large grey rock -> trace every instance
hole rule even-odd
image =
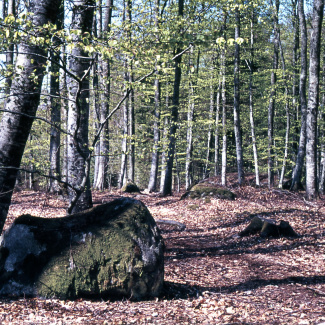
[[[132,299],[141,299],[159,295],[163,285],[164,270],[163,251],[163,241],[155,222],[148,210],[142,202],[129,198],[122,198],[77,214],[61,218],[40,218],[27,215],[20,216],[3,236],[0,248],[0,295],[25,295],[43,297],[57,297],[63,299],[72,299],[80,297],[100,297],[125,296]]]

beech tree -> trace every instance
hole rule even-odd
[[[88,44],[92,31],[93,15],[95,2],[92,0],[79,0],[74,2],[71,30],[73,40],[75,44],[69,57],[69,76],[68,81],[69,99],[68,122],[68,130],[69,134],[68,139],[68,181],[74,189],[69,186],[69,194],[70,206],[69,213],[79,212],[92,206],[92,202],[89,173],[86,169],[90,169],[89,156],[88,136],[89,118],[89,74],[92,62],[92,58],[87,54],[83,48],[83,44]]]
[[[15,68],[15,72],[12,82],[9,95],[6,101],[5,111],[0,122],[0,184],[0,231],[2,231],[7,215],[18,171],[24,150],[36,113],[40,99],[40,93],[46,65],[48,47],[38,43],[36,38],[30,39],[27,37],[21,40]],[[48,29],[43,27],[46,24],[53,24],[57,17],[61,0],[48,0],[40,1],[30,0],[28,9],[33,15],[29,17],[26,23],[29,26],[33,26],[36,37],[45,38],[50,37]]]
[[[324,4],[324,0],[314,0],[313,7],[312,32],[310,43],[310,53],[309,76],[308,98],[306,122],[307,123],[306,136],[306,195],[308,199],[315,199],[318,193],[317,180],[317,120],[319,100],[319,77],[320,67],[321,31],[323,18]]]

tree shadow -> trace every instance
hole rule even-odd
[[[309,277],[299,276],[291,276],[281,279],[259,279],[252,279],[238,284],[226,286],[205,286],[191,285],[165,281],[164,285],[163,294],[164,298],[171,300],[176,299],[181,299],[196,298],[203,294],[203,292],[206,292],[218,294],[229,294],[237,292],[243,292],[253,290],[271,285],[274,286],[278,286],[292,284],[308,285],[325,284],[325,276],[313,276]]]

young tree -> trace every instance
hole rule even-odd
[[[160,74],[158,70],[156,72],[156,77],[154,83],[155,94],[154,99],[154,116],[153,139],[153,144],[151,164],[150,174],[149,179],[148,190],[151,192],[156,191],[157,185],[158,174],[159,156],[159,150],[160,132],[159,128],[160,124],[160,116],[161,94],[161,86],[159,76]],[[160,5],[160,0],[155,0],[155,27],[158,29],[160,25],[160,17],[159,13]],[[159,37],[158,32],[156,38],[157,43],[159,43]]]
[[[69,188],[69,196],[70,204],[69,213],[75,213],[86,209],[92,206],[92,200],[89,175],[86,170],[89,166],[86,161],[89,156],[88,137],[89,115],[89,75],[92,57],[91,59],[83,48],[83,44],[88,44],[92,31],[93,15],[95,3],[94,0],[79,0],[74,2],[72,17],[72,24],[71,29],[73,32],[72,36],[74,41],[74,45],[69,58],[69,78],[68,82],[69,96],[68,127],[69,136],[68,139],[68,177],[69,182],[75,189]],[[72,78],[71,74],[75,75]]]
[[[274,113],[275,107],[276,89],[277,75],[278,63],[279,41],[279,30],[278,21],[280,1],[279,0],[275,0],[273,11],[273,19],[274,43],[273,62],[271,76],[271,89],[270,100],[268,110],[268,184],[269,188],[274,186],[274,151],[273,145],[274,139]],[[273,7],[273,0],[271,0],[272,5]]]
[[[50,171],[49,175],[54,177],[49,179],[49,192],[59,192],[59,186],[58,181],[54,179],[56,178],[60,179],[61,172],[60,167],[60,135],[61,115],[60,86],[60,58],[61,50],[60,52],[61,43],[59,38],[55,36],[53,39],[53,44],[52,49],[50,53],[51,57],[50,80],[50,91],[51,99],[50,97],[51,111],[51,122],[52,124],[50,134],[50,148],[49,155],[50,167]],[[57,20],[57,27],[59,31],[63,28],[64,12],[64,0],[61,1],[60,9]]]
[[[312,30],[310,42],[310,53],[309,76],[308,101],[307,108],[307,115],[306,119],[307,124],[306,135],[306,195],[309,200],[315,199],[318,193],[317,186],[317,119],[319,100],[319,79],[320,65],[321,31],[323,18],[324,4],[324,0],[314,0],[313,9]]]
[[[107,120],[100,135],[100,139],[98,144],[99,148],[99,155],[98,160],[96,177],[94,180],[94,188],[99,190],[103,190],[108,187],[108,177],[107,172],[108,168],[109,138],[109,126]],[[111,60],[108,58],[102,58],[99,63],[100,67],[100,83],[101,87],[100,100],[100,122],[103,123],[106,117],[109,113],[110,101],[110,93],[111,85],[110,74]],[[112,14],[113,10],[114,0],[106,0],[106,5],[104,19],[104,24],[102,36],[104,40],[107,40],[111,29]]]
[[[34,44],[26,39],[21,42],[19,52],[17,58],[14,78],[13,78],[9,96],[6,102],[6,111],[3,115],[0,124],[0,212],[0,232],[2,231],[7,215],[11,200],[12,195],[16,180],[17,173],[36,112],[39,104],[41,87],[46,65],[47,55],[47,48]],[[54,23],[57,17],[61,0],[44,0],[42,1],[30,0],[28,10],[34,14],[29,18],[32,24],[35,29],[34,33],[39,37],[47,37],[46,30],[43,26],[49,23]]]
[[[237,166],[238,176],[238,181],[239,185],[242,185],[244,180],[243,159],[242,136],[241,130],[240,113],[240,83],[239,76],[240,54],[240,47],[239,43],[240,33],[240,10],[237,4],[235,7],[235,18],[236,22],[235,27],[235,43],[234,66],[234,129],[236,145]]]

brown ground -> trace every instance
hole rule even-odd
[[[30,299],[0,300],[0,324],[320,324],[325,322],[325,204],[322,199],[315,203],[307,203],[301,194],[278,190],[258,189],[247,186],[242,188],[233,188],[238,198],[234,201],[214,199],[209,202],[202,200],[180,200],[180,195],[164,198],[153,194],[136,196],[147,205],[155,219],[165,219],[178,221],[186,225],[185,231],[179,231],[176,226],[160,224],[166,246],[165,261],[165,286],[163,295],[158,299],[150,301],[132,302],[126,299],[122,301],[90,301],[86,300],[70,301]],[[25,213],[42,216],[64,216],[66,203],[55,197],[40,193],[30,192],[18,192],[14,197],[10,213],[8,226],[16,216]],[[263,239],[257,235],[241,238],[236,235],[246,227],[254,213],[278,221],[287,220],[301,237],[295,239]],[[109,201],[122,194],[118,192],[94,193],[94,200],[96,204]]]

